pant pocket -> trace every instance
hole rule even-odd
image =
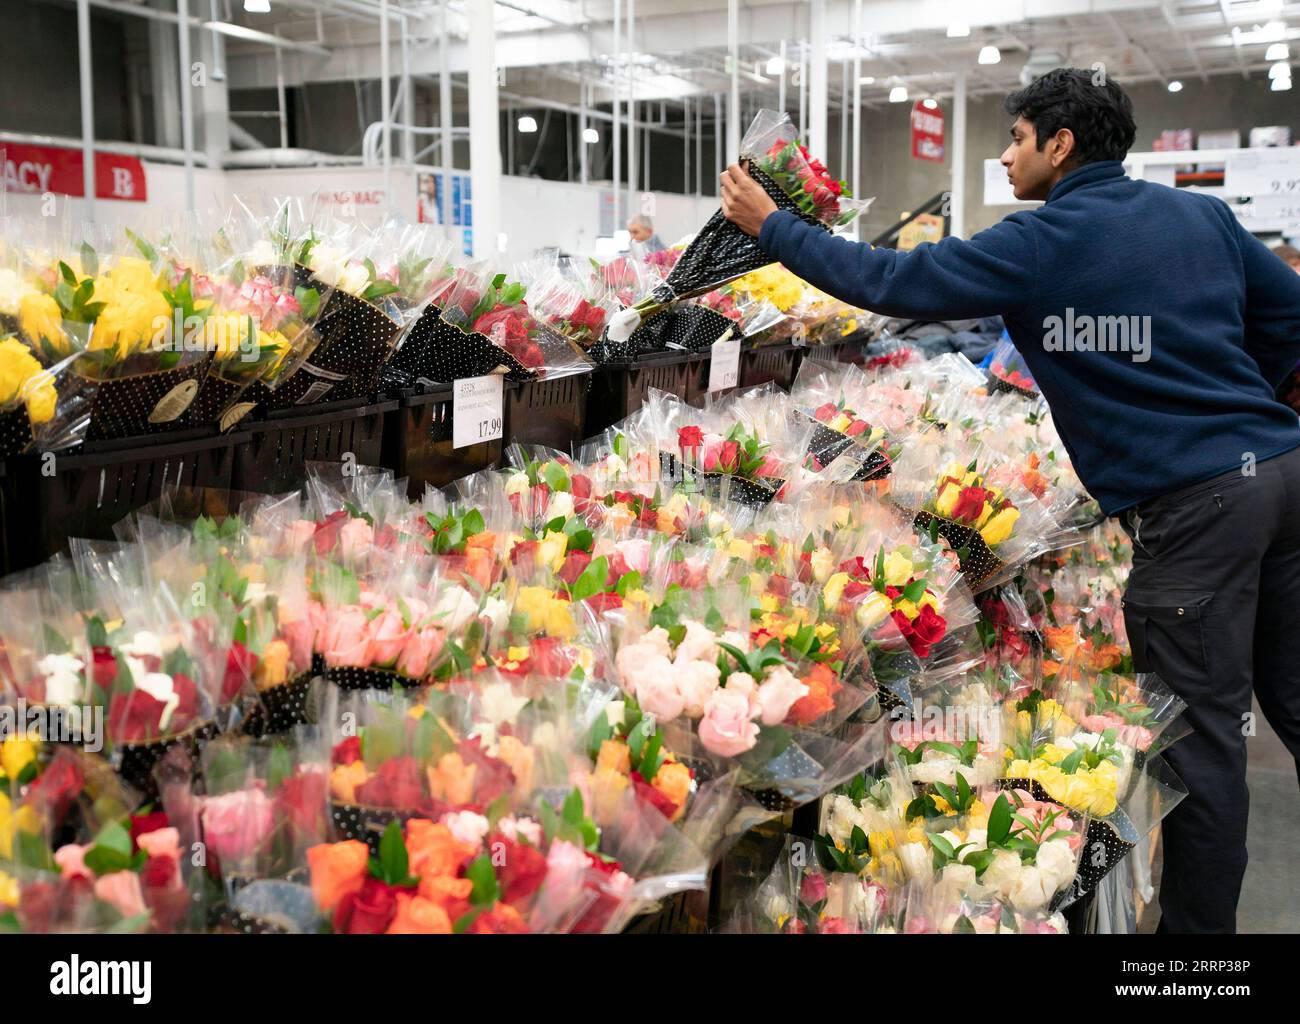
[[[1129,588],[1121,601],[1136,672],[1155,672],[1177,693],[1187,699],[1189,693],[1204,692],[1210,684],[1202,620],[1214,595],[1210,592],[1183,590],[1149,590]]]

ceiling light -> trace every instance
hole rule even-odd
[[[786,68],[786,62],[781,56],[773,56],[767,60],[765,67],[766,74],[776,76],[784,75]]]
[[[866,76],[859,79],[859,84],[864,85],[870,85],[874,84],[876,80],[874,76]]]
[[[954,23],[947,26],[947,38],[962,38],[969,37],[970,33],[970,25],[963,23]]]
[[[1288,79],[1292,78],[1290,64],[1284,61],[1273,64],[1269,70],[1269,77],[1271,80],[1282,79]]]
[[[593,144],[600,142],[600,137],[598,129],[589,127],[583,130],[583,142]]]
[[[939,105],[937,101],[931,97],[927,97],[922,102],[922,106],[928,109],[937,109]]]
[[[1292,82],[1290,78],[1276,78],[1271,83],[1271,91],[1289,91],[1292,86]]]
[[[908,98],[908,92],[905,86],[900,85],[892,88],[888,98],[890,103],[898,103],[905,102]]]
[[[243,9],[249,13],[269,13],[271,9],[269,0],[244,0]]]
[[[1001,55],[999,50],[996,46],[990,45],[986,45],[981,50],[978,57],[978,63],[981,65],[995,65],[1001,62]]]
[[[1276,14],[1282,12],[1284,5],[1284,0],[1257,0],[1262,14]]]
[[[1269,42],[1286,40],[1286,27],[1284,22],[1280,20],[1274,20],[1265,24],[1261,29],[1259,33],[1259,40]]]
[[[1283,42],[1279,42],[1269,46],[1264,59],[1269,62],[1282,61],[1289,59],[1289,46]]]
[[[517,130],[521,133],[527,134],[537,132],[538,128],[536,120],[531,116],[524,115],[520,117],[517,122]]]
[[[1181,81],[1173,80],[1168,83],[1167,88],[1169,92],[1174,93],[1180,92],[1183,88]]]

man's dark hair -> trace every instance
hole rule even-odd
[[[1103,76],[1096,85],[1097,73],[1077,68],[1058,68],[1047,73],[1028,86],[1009,95],[1005,102],[1005,110],[1014,117],[1023,117],[1034,125],[1038,150],[1042,150],[1047,140],[1063,127],[1074,134],[1073,166],[1106,160],[1122,160],[1135,141],[1136,131],[1131,101],[1122,88],[1112,79]]]

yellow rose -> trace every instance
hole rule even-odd
[[[942,517],[950,517],[960,495],[960,486],[948,480],[940,488],[935,503],[935,512]]]
[[[810,555],[810,563],[814,578],[819,583],[825,583],[835,567],[835,557],[829,548],[823,546],[815,549]]]
[[[748,561],[752,559],[753,555],[753,546],[747,541],[740,538],[733,538],[726,549],[727,556],[744,561]]]
[[[1007,507],[992,517],[979,531],[981,536],[987,545],[992,547],[1003,542],[1009,538],[1020,514],[1019,510],[1013,507]]]
[[[0,871],[0,908],[17,908],[20,897],[20,891],[17,879],[6,873]]]
[[[891,551],[884,560],[884,572],[886,585],[901,587],[914,575],[914,568],[911,560],[899,552]]]
[[[537,550],[537,560],[539,565],[546,566],[557,572],[563,564],[565,557],[568,539],[564,532],[552,530],[540,541]]]
[[[915,603],[905,599],[897,601],[896,610],[902,611],[909,620],[915,619],[919,614],[919,609]]]
[[[873,590],[870,594],[866,595],[857,608],[856,619],[859,628],[865,631],[873,629],[887,618],[892,610],[890,601],[886,596]]]
[[[13,811],[9,795],[0,791],[0,858],[11,859],[13,855],[13,843],[16,832],[20,830],[33,835],[40,834],[42,822],[33,807],[25,805]]]
[[[52,296],[32,291],[21,298],[19,308],[19,331],[31,345],[39,345],[43,339],[63,354],[69,351],[69,342],[62,325],[62,314],[58,304]]]
[[[36,760],[39,747],[37,742],[26,738],[11,737],[0,743],[0,768],[11,782],[16,781],[27,766]]]
[[[921,609],[928,607],[935,609],[937,613],[939,607],[938,602],[935,596],[931,591],[927,590],[917,603],[918,608]]]
[[[250,318],[240,314],[228,313],[207,317],[203,323],[204,349],[214,352],[217,359],[226,359],[238,355],[243,351],[251,323]]]
[[[846,431],[852,423],[852,418],[846,413],[840,412],[826,425],[830,430],[842,433]]]
[[[651,609],[652,602],[649,593],[640,587],[628,591],[623,597],[624,607],[634,609],[643,614],[648,614]]]
[[[842,572],[837,572],[830,576],[823,589],[823,597],[825,604],[829,607],[833,607],[838,604],[845,588],[850,581],[849,574]]]
[[[272,640],[267,645],[258,664],[255,675],[255,685],[260,689],[281,685],[287,680],[290,649],[284,640]]]

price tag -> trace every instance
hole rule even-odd
[[[453,448],[461,448],[501,438],[503,434],[503,376],[495,374],[456,380],[453,389]]]
[[[1224,188],[1229,195],[1272,196],[1300,196],[1300,147],[1278,147],[1253,149],[1234,154],[1227,159],[1225,171]]]
[[[731,340],[715,342],[711,348],[711,354],[708,391],[716,391],[736,386],[738,382],[738,369],[741,339],[737,338]]]

